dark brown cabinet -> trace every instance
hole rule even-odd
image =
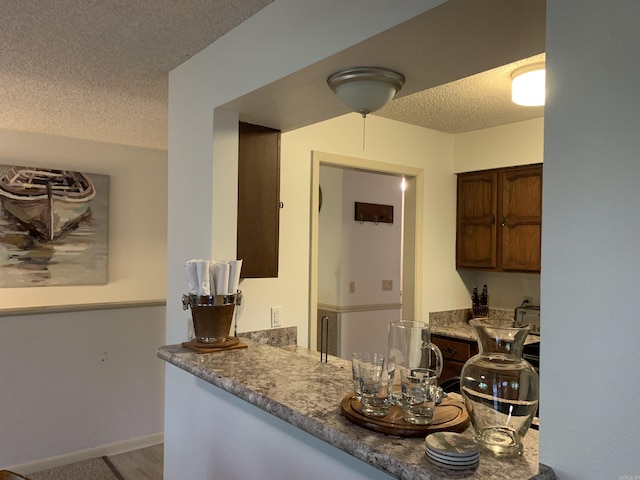
[[[525,166],[458,174],[456,267],[460,269],[475,269],[499,271],[532,272],[540,272],[542,205],[542,165]]]
[[[433,334],[430,341],[439,347],[443,356],[443,370],[440,379],[440,383],[450,378],[460,376],[462,368],[467,360],[478,353],[477,342],[437,335]]]
[[[280,178],[280,131],[257,125],[240,122],[239,128],[238,175],[237,253],[237,258],[243,260],[242,271],[242,278],[266,278],[278,276],[279,231],[279,222],[280,200],[279,196]]]

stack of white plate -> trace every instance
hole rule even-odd
[[[425,440],[427,459],[436,465],[453,470],[464,470],[476,468],[479,463],[479,456],[478,447],[476,441],[472,436],[450,432],[438,432],[428,435]]]

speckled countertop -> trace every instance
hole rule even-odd
[[[500,460],[482,452],[479,466],[476,470],[459,472],[437,467],[429,462],[424,455],[424,438],[403,438],[376,433],[354,425],[340,414],[340,401],[352,388],[351,369],[349,361],[330,356],[328,363],[320,362],[319,354],[300,347],[290,346],[281,348],[243,339],[249,348],[206,354],[197,354],[178,345],[160,347],[157,354],[160,358],[309,433],[343,451],[399,479],[411,480],[486,479],[498,480],[541,479],[555,479],[552,470],[538,463],[538,432],[531,429],[524,440],[524,454],[516,459]]]
[[[429,329],[431,334],[443,336],[476,342],[477,337],[473,328],[467,323],[471,316],[471,309],[467,310],[460,310],[441,312],[432,312],[429,317]],[[513,319],[513,311],[509,310],[489,309],[489,316],[492,318],[498,318]],[[540,337],[535,335],[529,335],[524,344],[534,343],[540,341]]]
[[[457,325],[438,326],[440,325],[430,326],[430,330],[431,335],[437,335],[477,342],[477,337],[473,328],[467,324],[461,324]],[[535,343],[540,341],[540,337],[536,335],[528,335],[525,344]]]

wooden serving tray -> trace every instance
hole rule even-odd
[[[182,342],[181,346],[200,353],[207,353],[230,350],[249,347],[248,345],[241,342],[238,337],[226,337],[225,339],[219,342],[207,344],[198,342],[194,339],[187,342]]]
[[[343,398],[341,402],[341,409],[344,416],[355,424],[373,431],[380,433],[405,437],[422,436],[435,432],[443,431],[462,432],[469,423],[469,416],[463,403],[449,398],[444,398],[441,404],[436,406],[432,423],[427,425],[416,425],[406,422],[403,418],[401,406],[392,406],[389,414],[383,417],[370,417],[362,414],[360,401],[356,400],[352,392]]]

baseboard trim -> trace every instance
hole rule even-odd
[[[110,456],[156,445],[163,443],[164,439],[164,433],[158,433],[104,445],[49,458],[23,464],[6,467],[7,469],[27,475],[40,471],[98,457]]]

